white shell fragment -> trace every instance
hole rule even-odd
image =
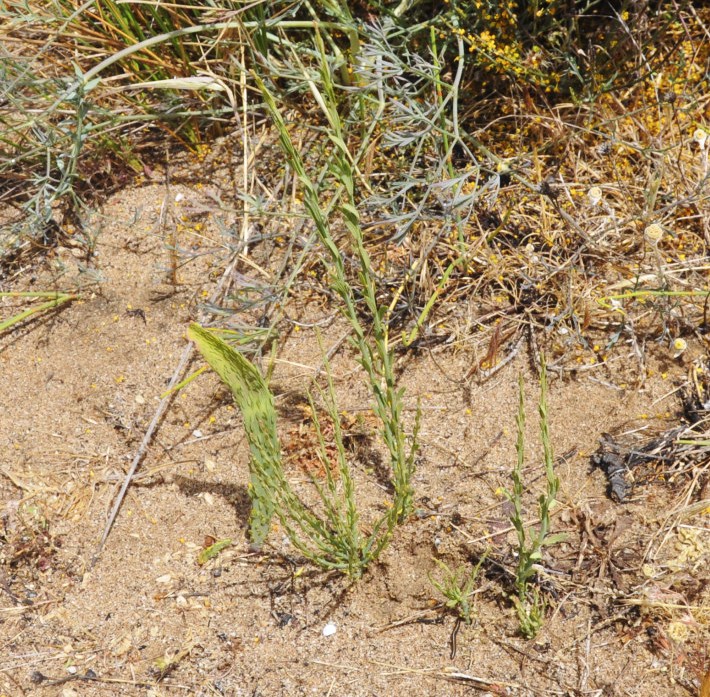
[[[337,628],[336,624],[332,622],[328,622],[323,628],[322,633],[324,637],[328,637],[333,635],[337,632]]]

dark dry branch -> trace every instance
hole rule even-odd
[[[642,442],[635,442],[628,438],[618,440],[608,433],[602,435],[599,450],[591,457],[592,464],[604,471],[609,483],[609,493],[614,500],[621,503],[628,499],[636,487],[656,480],[672,484],[685,481],[696,472],[710,465],[710,411],[708,365],[707,359],[700,359],[691,366],[688,379],[682,390],[682,409],[680,417],[685,423],[667,430]]]

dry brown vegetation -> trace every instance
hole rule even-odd
[[[708,695],[710,603],[710,416],[708,201],[710,15],[697,3],[582,8],[551,1],[536,22],[531,3],[448,4],[431,20],[414,4],[408,21],[379,3],[274,6],[269,32],[263,28],[265,5],[204,7],[186,3],[158,16],[153,6],[55,4],[55,15],[10,1],[0,15],[8,87],[0,103],[0,217],[3,221],[0,432],[0,694],[397,695],[401,694]],[[316,509],[313,483],[338,477],[337,430],[316,397],[323,449],[307,398],[330,368],[365,535],[390,504],[394,487],[370,390],[335,283],[332,262],[308,212],[308,190],[283,148],[254,76],[265,80],[325,213],[362,326],[373,336],[372,314],[363,299],[363,272],[374,281],[398,388],[406,388],[400,429],[411,435],[418,401],[423,417],[412,510],[359,581],[319,569],[298,554],[277,522],[259,551],[247,540],[250,454],[231,395],[207,374],[166,396],[165,389],[199,368],[184,334],[197,318],[260,365],[275,396],[286,475],[295,492]],[[519,374],[527,391],[522,504],[525,530],[539,530],[538,499],[547,490],[536,413],[541,360],[549,376],[549,424],[560,486],[551,513],[551,533],[563,536],[544,548],[528,587],[545,607],[535,639],[523,639],[514,599],[519,549],[511,500]],[[123,46],[201,24],[213,25],[111,60]],[[364,266],[347,215],[349,185],[370,267]],[[332,105],[352,167],[349,179],[338,169]],[[564,47],[558,30],[575,17],[570,36],[585,43]],[[112,527],[111,512],[123,483],[128,488]],[[324,65],[335,78],[335,102],[328,95]],[[64,70],[69,56],[86,80]],[[466,613],[452,596],[465,589]]]

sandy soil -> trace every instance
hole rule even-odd
[[[411,405],[423,399],[422,447],[416,478],[416,515],[400,528],[379,562],[355,585],[302,563],[275,530],[262,554],[251,552],[246,538],[248,453],[238,411],[214,374],[203,374],[175,397],[135,478],[97,563],[91,567],[114,497],[186,345],[185,332],[224,271],[228,255],[223,232],[206,211],[216,203],[214,182],[176,178],[169,190],[157,180],[113,196],[93,225],[102,227],[90,259],[70,243],[49,252],[3,290],[80,289],[80,299],[0,336],[0,445],[0,695],[458,695],[693,695],[707,666],[710,541],[707,506],[695,506],[707,493],[707,466],[665,482],[661,476],[638,487],[623,505],[609,499],[604,473],[589,464],[602,433],[641,427],[655,434],[678,423],[679,403],[673,392],[702,348],[693,347],[677,361],[649,354],[651,376],[641,388],[632,387],[633,361],[550,376],[550,423],[562,486],[553,526],[568,539],[546,553],[543,589],[550,601],[545,625],[535,640],[522,640],[509,596],[514,542],[500,488],[511,485],[519,371],[527,377],[529,513],[532,521],[543,481],[536,412],[537,387],[524,352],[484,384],[470,378],[471,352],[440,347],[398,357],[401,379]],[[314,331],[289,325],[279,346],[273,384],[290,448],[304,428],[300,402],[322,362]],[[487,548],[497,564],[487,563],[476,586],[474,623],[459,627],[429,579],[440,574],[435,557],[454,567],[472,565]],[[362,414],[371,406],[364,377],[345,345],[332,358],[341,409]],[[259,283],[278,265],[277,247],[264,241],[238,263],[235,273]],[[293,302],[287,315],[312,322],[331,317],[333,309]],[[225,537],[234,543],[202,567],[196,559],[204,545]],[[336,316],[323,327],[326,350],[337,345],[347,329]],[[370,482],[361,490],[361,506],[376,511],[384,492]],[[353,454],[358,480],[368,480],[366,456]],[[307,486],[297,463],[288,476]],[[6,300],[3,318],[18,306]],[[335,634],[323,636],[327,623],[335,624]]]

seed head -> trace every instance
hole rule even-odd
[[[602,191],[599,186],[595,186],[590,188],[587,195],[589,201],[592,206],[596,206],[602,199],[603,193],[602,195]]]
[[[687,348],[687,343],[683,338],[677,337],[673,342],[672,346],[674,351],[673,358],[676,358],[683,354]]]
[[[701,128],[697,128],[693,134],[693,139],[698,145],[701,150],[705,149],[708,134],[705,130]]]
[[[658,223],[654,223],[649,225],[645,228],[644,234],[648,242],[654,246],[658,244],[662,238],[664,233],[662,228]]]

